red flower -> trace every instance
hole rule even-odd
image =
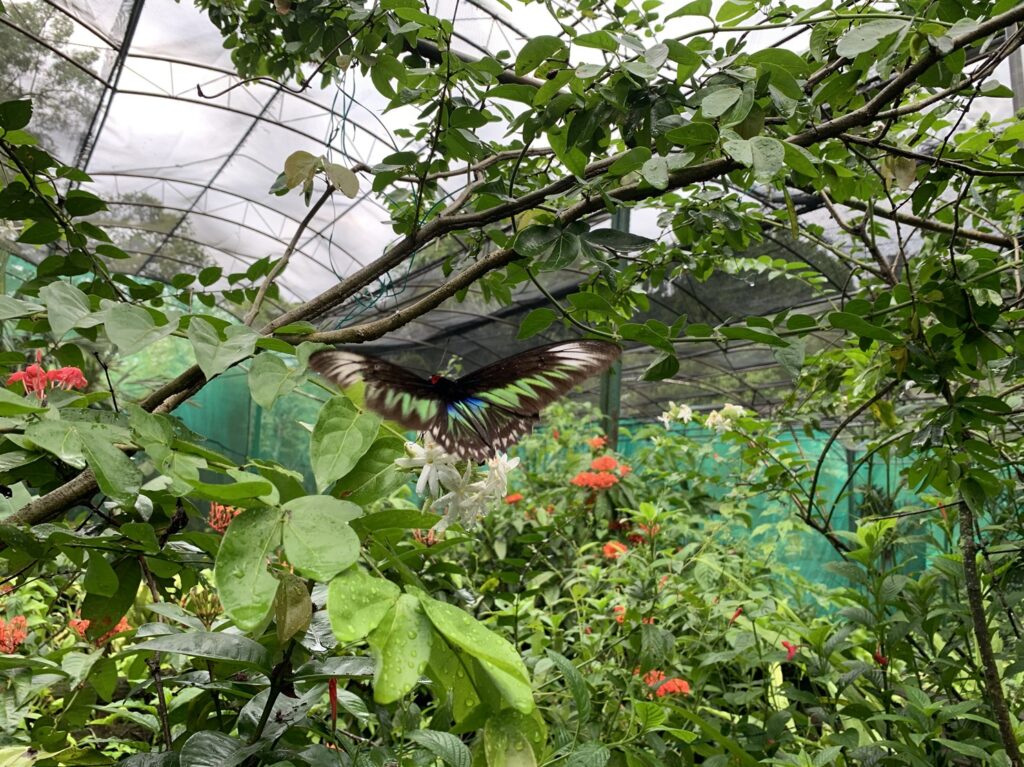
[[[0,619],[0,653],[7,654],[13,654],[28,636],[26,616],[16,616],[7,621]]]
[[[588,635],[592,634],[592,630],[591,626],[588,625],[584,627],[584,632],[587,636]]]
[[[615,475],[608,472],[593,472],[585,471],[579,473],[571,480],[571,484],[582,487],[588,487],[592,489],[599,490],[607,489],[618,483],[619,479]]]
[[[656,622],[654,617],[644,617],[640,620],[643,624],[652,625]]]
[[[689,683],[685,679],[673,677],[665,680],[661,685],[657,687],[655,693],[658,697],[662,697],[666,695],[679,693],[689,695],[691,691]]]
[[[42,357],[41,353],[37,353],[37,363],[27,366],[24,370],[16,372],[9,376],[6,382],[8,386],[14,383],[22,382],[26,395],[32,394],[41,401],[45,399],[47,386],[61,388],[65,390],[86,388],[88,383],[80,369],[76,367],[62,367],[58,369],[47,371],[43,369],[39,363]]]
[[[557,429],[553,429],[551,433],[552,438],[556,441],[560,439],[560,431]]]
[[[743,612],[743,606],[739,606],[735,611],[731,617],[728,625],[731,626],[740,616]]]
[[[597,471],[610,471],[614,469],[618,466],[618,462],[613,456],[605,455],[594,459],[590,465],[590,469]]]
[[[594,450],[603,449],[607,444],[607,438],[599,435],[594,437],[589,440],[587,444]]]
[[[612,541],[605,544],[602,549],[605,557],[613,560],[618,559],[620,556],[628,551],[628,547],[626,544],[619,541]]]
[[[507,504],[515,504],[523,500],[524,496],[520,493],[513,493],[508,495],[504,499]]]
[[[615,613],[615,618],[616,622],[620,624],[624,623],[626,610],[626,607],[622,605],[618,605],[613,608],[613,612]]]
[[[633,471],[631,467],[625,464],[620,464],[619,467],[620,476],[625,477]]]
[[[665,679],[665,673],[659,670],[649,670],[644,677],[644,682],[649,686],[654,687]]]
[[[69,627],[82,638],[85,638],[86,632],[91,622],[89,620],[76,618],[72,618],[68,622]]]
[[[876,645],[876,648],[873,657],[880,667],[884,668],[889,665],[889,660],[886,656],[882,654],[880,645]]]
[[[781,643],[783,647],[787,650],[787,661],[792,661],[795,656],[799,650],[801,646],[798,644],[794,644],[784,639]]]
[[[233,519],[240,514],[243,510],[240,508],[225,505],[215,502],[211,502],[210,511],[208,517],[208,523],[212,529],[222,534],[224,533]]]
[[[123,616],[116,626],[96,640],[95,643],[97,646],[101,646],[118,634],[128,631],[132,628],[128,622],[126,616]]]

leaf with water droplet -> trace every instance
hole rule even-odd
[[[418,682],[430,658],[432,634],[430,624],[423,612],[417,599],[407,594],[401,594],[392,607],[367,638],[375,658],[374,689],[374,701],[383,704],[392,703],[410,691]],[[408,637],[415,635],[414,640]]]
[[[400,590],[394,583],[369,574],[357,566],[353,566],[332,579],[328,587],[327,609],[333,631],[339,642],[353,642],[364,638],[377,626],[392,607],[400,594]]]

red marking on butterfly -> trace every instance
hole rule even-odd
[[[442,378],[440,375],[434,374],[435,375],[431,375],[429,380],[432,385],[436,385],[441,379]]]

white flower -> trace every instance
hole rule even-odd
[[[452,524],[457,523],[467,527],[485,515],[488,507],[488,497],[483,491],[484,482],[470,482],[474,469],[472,464],[468,462],[464,476],[459,474],[459,482],[451,487],[447,493],[437,498],[432,504],[432,508],[442,513],[442,519],[434,526],[434,530],[443,531]]]
[[[692,420],[693,415],[692,410],[689,406],[676,404],[675,402],[669,402],[668,410],[662,413],[657,419],[662,423],[667,430],[671,430],[673,423],[677,421],[686,424]]]
[[[731,421],[725,417],[718,411],[710,411],[707,416],[704,424],[706,428],[715,430],[719,434],[723,433],[729,429],[731,425]]]
[[[684,423],[690,423],[693,416],[692,410],[689,406],[685,405],[679,405],[675,415],[676,419]]]
[[[746,414],[746,410],[742,406],[731,404],[725,404],[720,412],[722,416],[730,420],[734,420],[742,417]]]
[[[502,499],[507,493],[508,481],[508,473],[516,469],[520,462],[520,458],[509,459],[507,454],[503,453],[488,460],[488,472],[482,483],[482,491],[486,494]]]
[[[670,430],[672,426],[673,420],[670,413],[666,411],[661,414],[657,419],[659,421],[663,424],[666,430]]]
[[[439,496],[442,488],[451,490],[460,484],[461,477],[456,466],[457,457],[446,452],[427,435],[422,446],[413,442],[407,442],[405,446],[408,457],[396,459],[395,464],[401,468],[410,469],[422,468],[416,487],[417,495],[423,496],[425,490],[429,490],[430,496],[435,498]]]

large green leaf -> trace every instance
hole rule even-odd
[[[148,651],[168,652],[208,660],[229,662],[269,672],[271,665],[270,655],[262,645],[242,635],[216,632],[191,631],[186,633],[171,634],[158,637],[137,643],[123,650],[121,654],[125,655]]]
[[[22,415],[30,413],[36,413],[46,411],[45,407],[41,405],[38,399],[18,395],[6,389],[0,388],[0,417]]]
[[[87,593],[92,593],[107,597],[113,597],[118,591],[118,578],[113,568],[100,551],[94,550],[90,554],[86,572],[82,583]]]
[[[220,732],[205,730],[192,734],[181,748],[180,759],[180,767],[235,767],[245,761],[251,755],[266,748],[266,743],[258,742],[248,746],[242,741]]]
[[[107,335],[116,346],[121,354],[130,355],[142,350],[174,332],[178,326],[175,315],[170,316],[165,324],[157,325],[153,315],[144,308],[125,304],[115,304],[105,311],[105,321],[104,325]]]
[[[407,733],[406,737],[427,750],[450,767],[472,767],[472,756],[469,749],[458,736],[448,732],[425,729]]]
[[[360,640],[376,628],[397,600],[400,594],[398,586],[388,580],[368,574],[359,567],[353,567],[334,578],[328,586],[327,609],[333,632],[340,642],[351,642]]]
[[[226,532],[218,554],[215,569],[215,579],[220,599],[226,611],[241,629],[250,630],[260,625],[270,612],[277,589],[277,579],[268,571],[267,566],[275,551],[281,544],[282,518],[280,510],[270,508],[248,509],[233,519]]]
[[[39,304],[18,299],[5,295],[0,295],[0,320],[5,320],[23,317],[43,311],[44,306]]]
[[[264,353],[257,356],[253,361],[248,374],[248,384],[252,398],[258,405],[266,409],[270,409],[278,398],[293,390],[299,381],[299,376],[279,357],[270,353]]]
[[[404,441],[396,437],[384,436],[376,439],[368,451],[359,460],[353,469],[338,481],[332,490],[333,494],[359,506],[366,506],[384,498],[407,481],[407,474],[399,469],[394,462],[405,455]]]
[[[854,27],[847,31],[837,43],[836,52],[841,56],[848,58],[853,58],[860,54],[873,50],[886,38],[896,33],[901,32],[909,26],[909,21],[897,19],[875,19]]]
[[[69,283],[57,280],[40,289],[39,294],[43,300],[46,307],[51,330],[56,337],[61,338],[71,329],[92,312],[88,296],[80,290]]]
[[[141,568],[138,560],[134,557],[126,557],[114,565],[113,569],[117,579],[117,590],[110,597],[95,593],[88,593],[83,601],[81,611],[82,618],[91,621],[86,634],[91,638],[97,638],[109,632],[132,607],[141,581]]]
[[[189,323],[188,336],[194,349],[197,363],[202,370],[207,379],[219,374],[237,362],[249,356],[253,353],[259,335],[249,327],[241,325],[232,325],[227,327],[223,337],[212,324],[200,317],[193,317]]]
[[[521,75],[533,71],[539,64],[564,48],[565,44],[560,38],[548,35],[538,35],[528,40],[525,45],[521,48],[516,60],[515,67],[516,73]]]
[[[531,740],[531,723],[524,721],[522,717],[516,716],[514,711],[493,716],[488,719],[484,728],[484,750],[488,767],[537,767],[537,758]]]
[[[64,462],[77,468],[85,468],[86,462],[83,445],[87,442],[95,449],[96,443],[107,441],[106,449],[114,450],[113,443],[124,439],[123,430],[110,424],[60,420],[46,420],[31,424],[25,429],[24,440],[33,445],[52,454]]]
[[[380,418],[368,413],[360,413],[347,397],[339,394],[327,401],[321,409],[311,437],[310,448],[311,462],[318,489],[323,490],[332,482],[348,474],[372,445],[380,426]]]
[[[142,472],[135,465],[128,456],[109,442],[102,440],[82,440],[82,453],[88,466],[92,469],[101,490],[111,498],[127,506],[133,503],[139,492],[144,479]]]
[[[328,496],[315,495],[297,498],[284,504],[285,516],[283,535],[284,550],[289,562],[301,575],[325,582],[355,563],[359,556],[360,545],[359,538],[346,522],[361,515],[363,511],[355,504]]]
[[[419,601],[411,595],[402,594],[374,630],[367,637],[375,657],[374,700],[383,704],[392,703],[410,691],[418,682],[425,669],[430,656],[432,636],[431,625],[424,614]]]

